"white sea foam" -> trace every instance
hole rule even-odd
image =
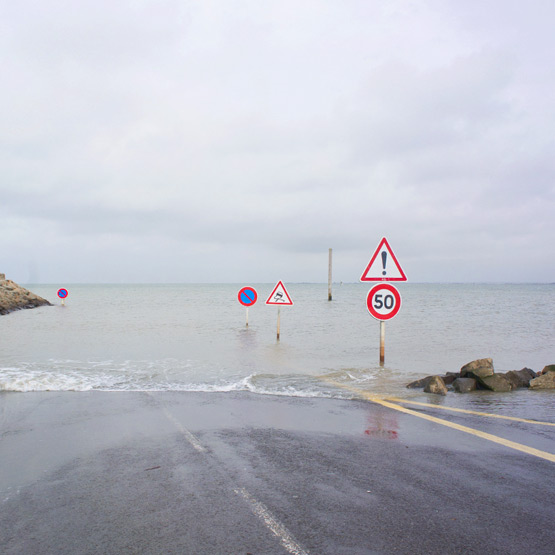
[[[165,391],[220,392],[246,391],[262,395],[274,395],[292,397],[344,397],[348,395],[343,392],[333,391],[319,379],[307,375],[252,374],[234,379],[226,378],[217,378],[212,381],[198,379],[192,382],[193,366],[191,361],[165,360],[156,361],[124,361],[117,364],[112,361],[99,361],[51,360],[46,363],[26,363],[16,367],[12,366],[0,368],[0,391],[22,392],[41,391]]]
[[[0,368],[0,391],[17,391],[21,392],[38,391],[86,391],[106,388],[118,378],[105,367],[94,372],[79,370],[79,363],[72,367],[70,361],[64,361],[63,365],[59,362],[50,361],[51,365],[39,364],[24,364],[20,367]]]

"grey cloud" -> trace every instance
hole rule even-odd
[[[45,252],[35,265],[47,267],[60,247],[73,255],[75,280],[129,279],[146,258],[161,269],[144,278],[165,280],[213,279],[212,257],[220,257],[228,273],[218,273],[221,281],[241,278],[241,267],[257,267],[258,279],[271,281],[279,263],[290,264],[293,280],[319,279],[314,266],[329,246],[343,252],[344,279],[357,274],[381,236],[388,236],[412,267],[411,279],[552,279],[555,258],[548,231],[554,204],[551,126],[555,109],[551,93],[554,79],[544,71],[554,39],[544,32],[554,8],[542,3],[537,16],[494,1],[475,5],[431,2],[381,4],[350,1],[339,5],[310,2],[229,3],[145,2],[138,3],[68,2],[48,1],[41,3],[14,2],[5,8],[0,41],[4,73],[10,77],[0,94],[5,109],[0,117],[0,216],[3,228],[0,244],[1,258],[18,268],[20,255],[37,245]],[[54,277],[69,270],[63,263],[41,274]],[[514,258],[531,261],[515,268]],[[175,252],[184,253],[188,263],[176,259]],[[102,268],[90,263],[101,256]]]

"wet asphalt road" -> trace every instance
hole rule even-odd
[[[8,554],[62,553],[313,554],[347,555],[376,553],[445,554],[457,553],[553,554],[555,543],[555,463],[363,401],[269,397],[238,393],[89,393],[0,393],[0,552]],[[524,424],[492,422],[478,417],[452,416],[470,426],[532,444],[554,453],[555,428],[537,430]]]

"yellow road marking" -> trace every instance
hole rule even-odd
[[[520,422],[540,425],[555,426],[555,423],[550,422],[527,419],[496,414],[480,412],[464,409],[457,408],[414,401],[393,397],[387,397],[386,400],[392,401],[398,403],[407,404],[435,408],[448,411],[457,412],[476,415],[494,418],[503,419]]]
[[[337,387],[351,391],[370,401],[392,409],[461,431],[528,454],[547,460],[551,462],[555,462],[555,454],[543,451],[478,430],[447,421],[439,418],[415,411],[382,399],[362,390],[355,388],[330,380],[323,380],[328,383]]]

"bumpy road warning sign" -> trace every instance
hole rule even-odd
[[[294,304],[286,289],[282,281],[278,281],[278,282],[274,289],[266,301],[266,305],[290,306]]]

